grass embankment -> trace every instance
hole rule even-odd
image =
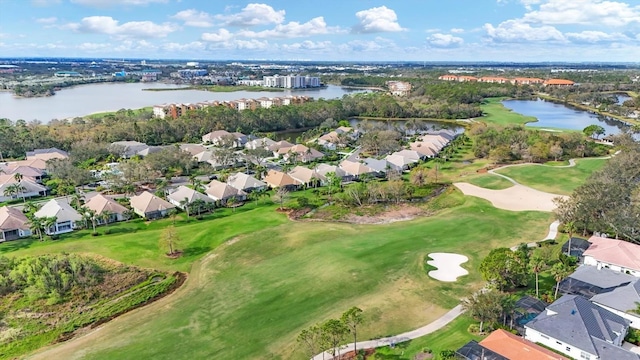
[[[506,98],[489,98],[480,106],[485,116],[484,116],[475,120],[494,124],[503,125],[520,124],[522,125],[530,123],[534,123],[538,121],[537,118],[531,116],[527,116],[514,112],[503,105],[502,102]]]
[[[578,186],[582,185],[591,174],[604,166],[606,159],[591,158],[593,159],[582,159],[576,160],[576,166],[572,167],[530,165],[514,166],[498,170],[496,172],[510,177],[520,183],[538,190],[563,195],[570,195]]]
[[[205,215],[203,220],[192,219],[187,223],[183,217],[176,222],[177,232],[181,239],[177,247],[185,251],[180,258],[173,260],[163,255],[168,249],[160,249],[159,241],[162,230],[172,223],[170,219],[148,222],[141,220],[120,223],[98,228],[98,232],[102,233],[107,229],[112,233],[108,235],[91,236],[91,230],[84,230],[62,235],[61,240],[40,242],[36,239],[27,239],[0,244],[0,255],[10,256],[17,255],[36,255],[59,252],[80,253],[95,253],[128,264],[168,271],[189,271],[193,262],[204,254],[209,252],[225,241],[236,236],[279,225],[287,220],[274,211],[275,206],[259,205],[256,209],[255,202],[250,202],[233,212],[229,209],[219,209],[213,214]]]
[[[442,209],[438,215],[406,222],[374,226],[309,222],[289,222],[270,208],[234,215],[198,226],[203,236],[196,244],[203,247],[244,232],[232,245],[221,247],[198,268],[193,269],[200,275],[190,277],[185,288],[174,295],[168,312],[144,308],[102,328],[94,342],[87,336],[81,349],[72,342],[41,356],[66,357],[81,350],[91,359],[188,358],[211,358],[241,359],[252,358],[287,359],[304,357],[295,340],[301,330],[311,325],[339,315],[351,306],[358,306],[365,310],[365,322],[359,333],[361,339],[397,334],[430,322],[457,304],[461,298],[480,288],[483,283],[477,270],[481,260],[491,249],[539,239],[551,220],[551,214],[535,212],[515,213],[496,209],[484,200],[465,197],[452,188],[446,195],[434,200],[432,209]],[[442,251],[466,254],[471,260],[463,265],[471,272],[456,283],[442,283],[428,277],[422,266],[425,254]],[[104,237],[97,246],[111,250],[113,256],[144,262],[143,256],[120,255],[113,249],[132,254],[150,245],[143,239],[137,239],[145,245],[136,247],[134,239],[127,245],[107,245],[109,237]],[[129,250],[128,245],[135,246],[135,250]]]
[[[465,179],[465,182],[487,189],[498,190],[506,189],[513,186],[513,184],[507,180],[501,177],[487,173]]]
[[[83,116],[85,118],[101,118],[110,115],[114,115],[119,111],[109,111],[105,112],[99,112]],[[153,109],[153,107],[142,107],[144,108],[134,109],[123,109],[126,111],[132,111],[134,115],[139,115],[145,113],[151,113]]]

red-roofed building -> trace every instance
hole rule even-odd
[[[469,76],[459,76],[457,80],[459,82],[474,82],[478,81],[478,79],[477,77]]]
[[[567,358],[544,348],[519,336],[513,334],[501,329],[493,332],[478,344],[483,347],[501,355],[511,360],[567,360]]]
[[[573,81],[564,79],[548,79],[544,81],[543,85],[546,86],[556,86],[560,87],[565,86],[573,86],[575,83]]]
[[[492,83],[497,83],[502,84],[510,82],[510,80],[506,78],[502,77],[482,77],[478,79],[479,82]]]
[[[439,80],[450,81],[456,81],[458,80],[458,76],[454,75],[446,74],[448,75],[443,75],[438,78]]]
[[[539,78],[529,78],[518,77],[511,79],[511,83],[515,85],[527,85],[540,84],[544,83],[544,80]]]
[[[630,274],[640,278],[640,246],[624,241],[593,236],[588,240],[591,244],[583,254],[585,265],[595,266],[599,269],[604,268]]]

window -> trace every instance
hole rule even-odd
[[[557,343],[555,344],[562,345],[562,343],[558,341],[555,342]]]
[[[591,358],[590,354],[583,352],[582,353],[581,351],[580,356],[581,359],[590,360]]]
[[[571,348],[570,347],[566,347],[565,351],[566,350],[568,352],[572,351],[571,350]]]
[[[543,334],[540,334],[540,335],[543,339],[547,339],[548,341],[549,337]]]

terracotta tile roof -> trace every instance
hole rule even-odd
[[[567,360],[567,358],[537,345],[518,336],[501,329],[493,332],[486,338],[479,343],[482,346],[512,360]]]
[[[548,79],[543,83],[546,85],[574,85],[574,82],[570,80],[560,79]]]
[[[589,247],[583,254],[583,256],[590,256],[597,260],[635,270],[640,271],[640,246],[624,241],[593,236],[588,240],[591,244]]]
[[[25,230],[29,229],[28,220],[26,216],[19,210],[15,208],[5,206],[0,208],[0,231],[9,231],[19,229]]]

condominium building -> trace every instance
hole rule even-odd
[[[264,76],[263,81],[265,87],[286,88],[300,88],[319,87],[321,86],[320,79],[316,77],[295,75],[285,76],[276,75],[272,76]]]

